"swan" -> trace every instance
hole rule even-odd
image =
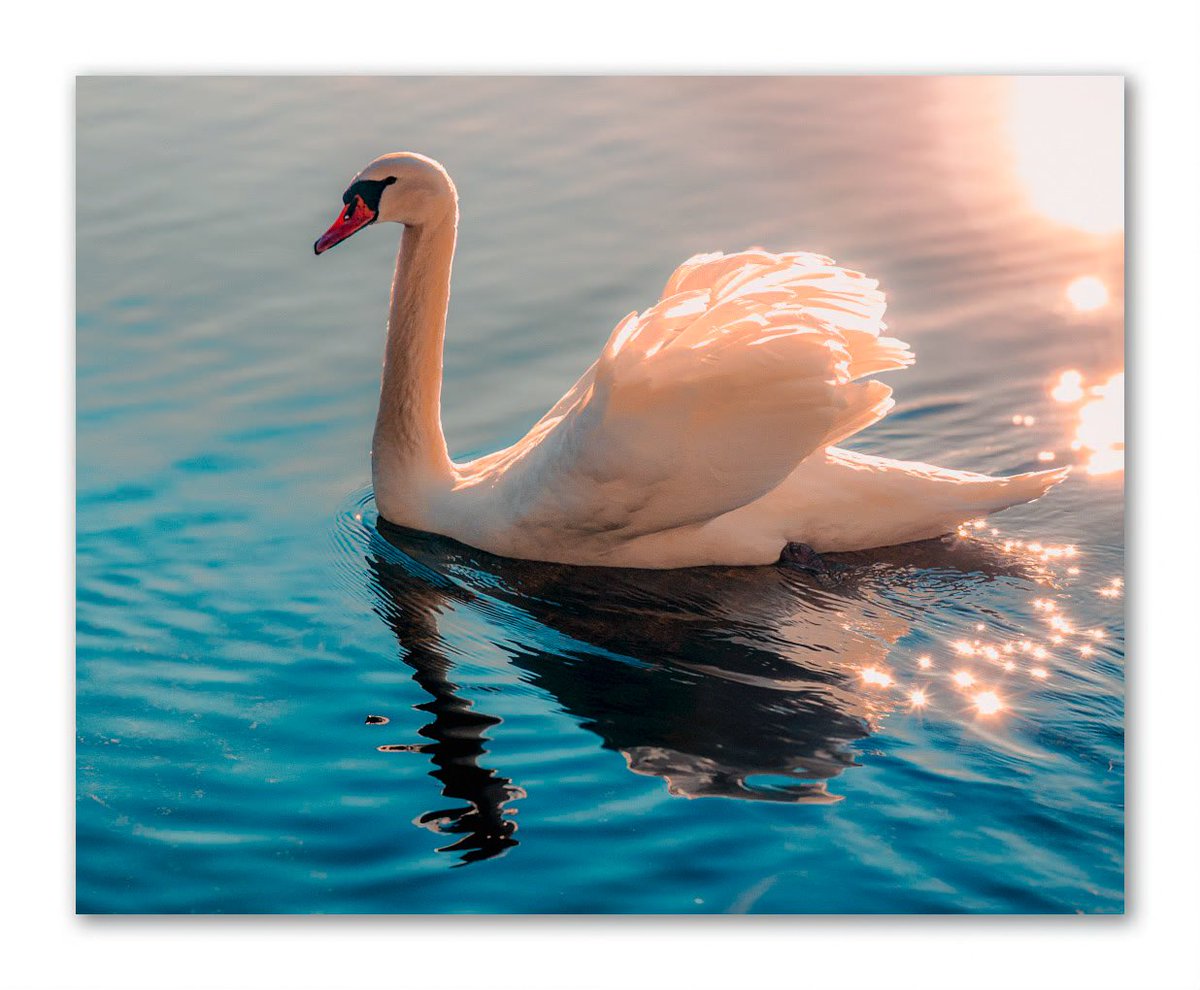
[[[569,564],[663,569],[707,565],[760,565],[792,561],[803,567],[824,552],[863,550],[937,537],[976,517],[1035,499],[1066,477],[1067,469],[995,477],[857,453],[836,445],[880,420],[894,405],[888,385],[864,377],[909,366],[915,359],[905,342],[882,334],[885,302],[877,282],[817,254],[758,250],[696,255],[677,267],[654,306],[621,319],[591,367],[518,443],[464,464],[450,460],[440,418],[443,346],[458,219],[457,191],[445,168],[427,156],[404,151],[378,157],[352,179],[335,222],[313,245],[317,256],[377,221],[403,225],[392,288],[379,405],[370,455],[377,512],[389,523],[442,535],[496,555]]]

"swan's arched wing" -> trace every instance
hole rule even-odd
[[[903,342],[880,336],[885,301],[875,282],[817,255],[750,252],[729,256],[709,255],[690,259],[672,275],[659,302],[646,312],[631,314],[616,327],[597,363],[516,446],[466,467],[464,478],[485,482],[510,510],[513,525],[527,533],[543,530],[569,537],[620,539],[704,521],[757,499],[777,485],[806,456],[859,431],[882,417],[892,407],[891,390],[879,382],[855,383],[863,375],[911,364],[912,356]]]

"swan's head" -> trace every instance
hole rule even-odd
[[[340,213],[328,230],[314,243],[314,252],[319,255],[363,228],[378,221],[398,222],[407,226],[421,226],[444,220],[454,212],[457,200],[455,188],[444,168],[434,160],[418,154],[403,152],[380,156],[356,175],[343,194],[343,205]]]

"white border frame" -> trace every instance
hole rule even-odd
[[[6,283],[4,428],[7,566],[0,573],[10,634],[3,698],[6,860],[1,983],[24,988],[335,988],[379,983],[481,988],[731,987],[749,980],[838,987],[1009,988],[1013,982],[1056,989],[1200,986],[1197,801],[1192,713],[1200,692],[1191,619],[1196,603],[1197,416],[1194,378],[1198,364],[1195,294],[1200,264],[1200,141],[1200,7],[1166,0],[1107,6],[1072,0],[1006,0],[1002,3],[850,0],[846,4],[651,2],[422,4],[358,0],[303,16],[297,3],[208,0],[202,5],[115,1],[89,5],[42,2],[6,13],[4,203],[0,264]],[[92,72],[420,72],[1125,73],[1129,108],[1129,395],[1136,411],[1130,443],[1129,672],[1128,915],[1124,918],[478,918],[76,918],[73,914],[73,75]]]

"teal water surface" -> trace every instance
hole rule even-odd
[[[1078,439],[1081,404],[1056,401],[1049,388],[1069,368],[1091,385],[1123,370],[1122,238],[1073,228],[1036,212],[1015,167],[1004,81],[983,79],[81,78],[77,93],[77,909],[88,912],[1122,912],[1124,903],[1123,474],[1090,472]],[[674,266],[694,252],[761,246],[819,251],[882,280],[891,332],[913,343],[917,365],[889,377],[899,404],[850,447],[1000,474],[1039,468],[1039,450],[1079,467],[1053,494],[945,541],[845,556],[838,584],[775,568],[617,571],[505,561],[442,539],[378,524],[367,481],[385,312],[398,228],[379,224],[318,261],[310,245],[332,220],[347,180],[376,154],[405,148],[438,157],[456,179],[463,207],[447,344],[443,416],[452,453],[468,456],[513,441],[576,379],[621,316],[652,303]],[[1110,299],[1094,309],[1071,304],[1066,287],[1083,275],[1102,281]]]

